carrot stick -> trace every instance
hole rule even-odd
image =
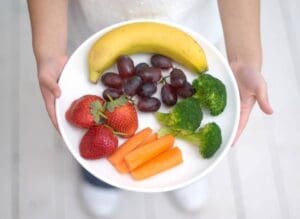
[[[171,135],[167,135],[163,137],[150,143],[144,145],[140,147],[126,155],[124,159],[128,166],[131,171],[147,161],[155,157],[159,154],[165,151],[169,148],[173,146],[174,141],[174,137]]]
[[[126,154],[134,149],[141,143],[150,135],[152,131],[151,128],[145,128],[130,138],[117,149],[113,154],[108,157],[108,160],[114,165],[115,165],[121,162]]]
[[[118,170],[119,173],[124,174],[129,172],[129,169],[125,161],[123,159],[121,162],[113,166]]]
[[[158,139],[157,134],[158,133],[154,133],[152,134],[146,139],[145,139],[144,143],[143,141],[141,145],[147,144],[151,142],[153,142],[153,141]]]
[[[121,162],[114,165],[114,166],[118,171],[118,172],[122,174],[129,173],[130,171],[125,161],[123,159]],[[152,142],[156,140],[157,140],[157,135],[155,132],[153,135],[152,133],[149,137],[136,147],[137,148],[144,145],[145,144]]]
[[[137,168],[131,172],[132,176],[135,180],[141,180],[149,177],[171,168],[183,162],[181,150],[177,147],[171,149],[164,152],[151,160],[150,160]]]

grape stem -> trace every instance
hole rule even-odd
[[[135,102],[132,96],[126,95],[125,95],[128,101],[135,105]]]
[[[170,75],[169,75],[163,77],[160,79],[161,80],[157,82],[163,84],[167,83],[166,79],[170,77]]]

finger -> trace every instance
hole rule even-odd
[[[64,66],[68,60],[68,56],[64,56],[61,61],[62,67],[64,67]]]
[[[269,102],[267,91],[267,90],[266,86],[265,86],[261,87],[261,88],[257,90],[256,95],[257,101],[259,106],[264,113],[268,114],[272,114],[273,112],[273,110]]]
[[[240,114],[240,119],[238,127],[237,133],[233,142],[232,146],[234,146],[238,140],[247,124],[249,117],[250,114],[252,109],[255,102],[253,100],[250,104],[249,102],[246,106],[244,106],[242,104]]]
[[[52,93],[54,97],[58,98],[60,96],[61,92],[61,91],[56,80],[55,80],[48,75],[44,75],[46,76],[42,76],[42,78],[40,80],[43,85],[44,86]]]
[[[56,81],[54,81],[50,80],[52,81],[48,81],[46,85],[46,86],[51,92],[55,98],[57,98],[61,95],[61,91],[59,86],[58,85]]]
[[[54,126],[58,132],[59,130],[57,120],[55,112],[55,109],[54,96],[48,96],[50,97],[46,97],[45,102],[46,100],[46,108],[51,121]]]

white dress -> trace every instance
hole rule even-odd
[[[222,38],[222,30],[216,0],[73,0],[70,1],[69,34],[69,38],[71,42],[71,47],[76,47],[84,40],[93,33],[107,26],[123,21],[142,18],[149,19],[165,20],[174,22],[191,28],[199,32],[211,42],[216,43]]]

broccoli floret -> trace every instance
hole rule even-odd
[[[202,112],[197,100],[191,97],[186,99],[185,99],[177,103],[172,110],[168,113],[157,112],[156,115],[157,120],[164,126],[171,128],[173,132],[193,133],[191,132],[193,132],[199,127],[203,117]]]
[[[201,128],[197,131],[191,134],[185,135],[180,134],[177,136],[193,144],[198,145],[199,149],[199,151],[204,158],[208,158],[212,157],[219,148],[222,142],[221,128],[215,123],[213,122],[207,124],[203,127]]]
[[[208,109],[210,111],[211,115],[216,116],[223,112],[224,109],[226,105],[227,99],[226,89],[224,84],[218,79],[208,74],[202,74],[198,76],[198,78],[194,80],[192,84],[193,86],[196,90],[196,93],[192,96],[194,97],[199,101],[201,106]]]

